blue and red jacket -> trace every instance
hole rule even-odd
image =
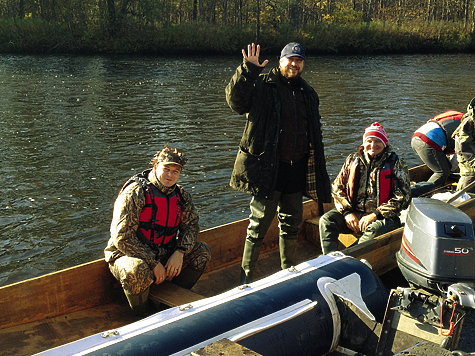
[[[418,137],[429,146],[439,151],[449,154],[453,154],[455,151],[455,142],[452,136],[455,130],[459,125],[464,114],[458,111],[450,110],[435,116],[422,126],[413,134],[412,138]]]

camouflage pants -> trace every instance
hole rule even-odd
[[[109,268],[114,276],[121,284],[124,290],[132,294],[137,294],[142,292],[148,288],[155,280],[153,272],[145,261],[138,258],[126,256],[122,256],[113,262],[109,264]],[[174,278],[178,278],[189,271],[203,272],[211,258],[211,249],[205,242],[196,242],[193,249],[188,253],[184,255],[182,270],[179,276]],[[165,265],[168,259],[175,250],[160,258],[160,262]]]
[[[457,191],[459,191],[463,189],[469,185],[474,181],[475,181],[475,175],[461,175],[459,179],[457,187]],[[469,189],[468,192],[473,193],[475,193],[475,188],[473,187]]]

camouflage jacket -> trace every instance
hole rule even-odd
[[[475,174],[475,123],[472,114],[470,113],[465,114],[460,124],[453,134],[455,142],[455,152],[456,152],[460,170],[460,174],[463,176],[470,176]]]
[[[332,193],[337,210],[344,215],[354,212],[365,214],[375,213],[379,219],[384,218],[394,218],[398,216],[400,212],[408,206],[411,198],[410,187],[410,180],[407,165],[403,159],[397,158],[394,164],[394,188],[391,192],[388,201],[379,206],[379,178],[381,169],[392,152],[390,145],[378,156],[372,160],[363,152],[363,146],[359,146],[358,151],[348,156],[340,172],[333,183],[332,188]],[[348,193],[348,180],[350,173],[350,166],[356,161],[360,176],[356,202],[353,206]]]
[[[159,246],[157,251],[152,250],[151,247],[144,244],[137,238],[136,234],[139,224],[139,217],[143,207],[145,206],[145,195],[142,187],[138,183],[134,182],[127,186],[123,192],[116,199],[110,231],[111,235],[107,246],[104,251],[105,255],[105,260],[110,263],[124,255],[141,259],[147,262],[152,270],[158,264],[158,260],[170,252],[169,250]],[[196,210],[192,202],[191,195],[184,190],[180,185],[175,185],[169,188],[162,185],[158,180],[153,172],[148,173],[148,180],[164,193],[168,195],[177,189],[182,199],[182,212],[175,250],[182,250],[185,254],[191,250],[196,242],[199,231],[199,218]]]

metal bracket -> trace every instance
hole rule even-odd
[[[180,308],[178,309],[181,311],[185,311],[190,309],[194,307],[190,304],[187,305],[178,307]]]
[[[105,338],[111,337],[112,336],[119,335],[119,332],[116,330],[109,330],[111,331],[107,331],[103,333],[102,332],[102,337]]]

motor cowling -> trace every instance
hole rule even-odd
[[[445,294],[449,286],[455,283],[464,283],[473,284],[475,280],[475,239],[472,221],[468,215],[451,205],[439,200],[428,198],[413,198],[408,212],[400,249],[396,255],[397,261],[402,274],[411,285],[435,291],[439,294]]]

